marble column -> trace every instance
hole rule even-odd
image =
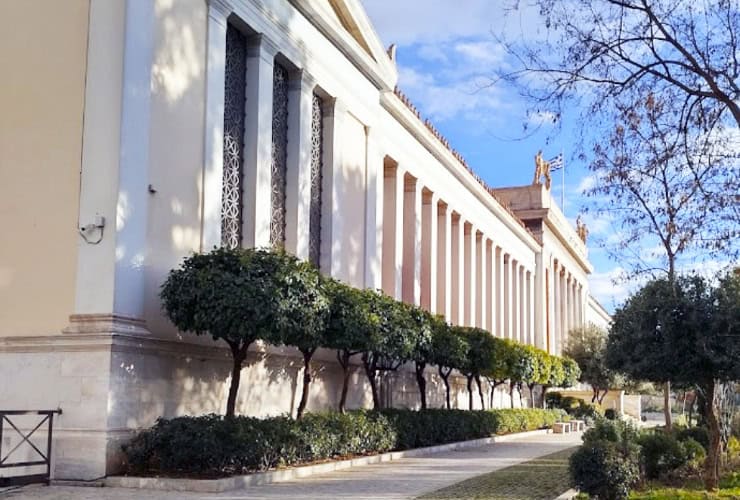
[[[391,165],[385,168],[384,187],[383,266],[383,289],[385,293],[399,300],[402,298],[402,271],[403,249],[403,232],[404,184],[405,170],[399,166]]]
[[[366,240],[366,259],[364,273],[365,288],[382,289],[383,249],[384,201],[384,154],[380,144],[381,130],[379,126],[367,127],[367,177],[365,230]]]
[[[544,347],[537,337],[536,311],[535,310],[536,305],[535,290],[536,284],[535,273],[529,270],[528,275],[528,285],[529,299],[528,303],[529,323],[529,335],[530,343],[538,348],[542,348]]]
[[[221,223],[223,176],[224,101],[225,97],[225,65],[227,19],[231,12],[231,7],[223,2],[210,1],[208,9],[207,39],[205,113],[203,200],[203,229],[201,245],[201,252],[221,245]]]
[[[511,280],[510,293],[511,297],[510,306],[511,328],[511,333],[510,338],[520,342],[519,331],[519,284],[518,280],[519,270],[518,272],[519,265],[518,261],[512,258],[510,260],[510,272]]]
[[[422,185],[418,180],[407,174],[405,178],[403,225],[402,299],[409,304],[420,305],[421,293],[421,261],[422,239],[421,233],[422,225]]]
[[[264,35],[258,35],[250,39],[251,43],[248,47],[246,81],[246,111],[244,149],[244,196],[243,239],[246,247],[266,247],[270,245],[270,227],[272,208],[271,196],[272,134],[274,58],[278,51],[277,46]]]
[[[313,91],[316,82],[306,71],[298,71],[292,77],[289,83],[288,116],[288,132],[286,180],[286,239],[285,244],[287,250],[303,260],[308,260],[310,218],[311,184],[311,158]]]
[[[438,212],[438,234],[437,275],[437,312],[443,315],[448,321],[452,321],[452,298],[451,287],[452,265],[452,254],[451,235],[452,229],[451,222],[452,211],[448,205],[444,203],[439,203]]]
[[[464,232],[464,315],[463,324],[467,326],[475,326],[476,285],[476,228],[471,224],[466,224]]]
[[[495,260],[494,256],[495,252],[491,239],[486,239],[485,246],[484,259],[486,263],[485,284],[485,299],[483,303],[485,318],[486,318],[484,328],[495,334],[494,319],[495,321],[495,306],[493,292],[494,288],[495,270]]]
[[[421,259],[422,263],[421,282],[421,305],[430,312],[434,314],[437,312],[437,287],[438,274],[437,270],[438,238],[439,200],[437,195],[426,189],[422,194],[422,254]]]
[[[497,246],[494,250],[495,266],[494,284],[495,318],[495,335],[502,338],[506,338],[505,301],[505,265],[504,258],[505,254],[502,248]]]
[[[451,322],[458,325],[464,324],[463,320],[464,302],[463,288],[464,254],[464,222],[459,214],[453,213],[452,217],[451,234],[451,266],[452,270],[451,277],[451,309],[452,315]]]
[[[485,254],[486,239],[481,232],[477,232],[475,237],[476,253],[476,271],[475,276],[476,282],[475,295],[476,293],[475,318],[475,325],[480,328],[486,328],[486,313],[484,305],[486,301],[486,292],[487,270]]]
[[[503,299],[503,318],[504,322],[503,337],[509,339],[513,338],[511,307],[512,307],[512,295],[511,291],[512,285],[512,275],[511,271],[512,259],[511,255],[507,253],[504,257],[503,276],[503,285],[502,290],[504,298]]]

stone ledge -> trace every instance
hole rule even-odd
[[[104,480],[105,486],[127,488],[193,492],[200,493],[216,493],[273,483],[284,482],[292,480],[354,467],[393,461],[401,459],[482,446],[499,442],[507,442],[526,437],[549,434],[551,430],[543,429],[492,437],[400,451],[317,464],[219,479],[208,480],[152,477],[112,476]]]

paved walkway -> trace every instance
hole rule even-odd
[[[328,499],[396,500],[412,498],[473,477],[581,444],[580,433],[536,436],[469,449],[448,452],[353,468],[283,483],[252,487],[242,490],[213,494],[204,494],[111,488],[40,486],[29,487],[0,495],[1,499],[66,500],[111,500],[134,499],[158,500],[245,499],[278,499],[305,500],[322,498]],[[553,499],[562,493],[553,491]]]

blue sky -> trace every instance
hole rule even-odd
[[[588,201],[581,193],[594,182],[586,166],[573,157],[576,127],[565,115],[560,132],[553,134],[552,118],[543,113],[532,112],[515,90],[504,85],[489,85],[495,70],[510,67],[506,54],[492,33],[515,37],[524,33],[530,41],[545,35],[536,10],[505,12],[500,3],[484,0],[362,0],[384,46],[396,43],[400,88],[416,105],[424,117],[428,117],[482,178],[492,186],[522,185],[531,183],[534,169],[534,156],[540,148],[547,159],[564,151],[566,159],[565,213],[572,223]],[[609,222],[586,216],[585,220],[590,229],[589,252],[595,269],[590,278],[591,293],[610,311],[627,296],[627,285],[616,285],[611,281],[622,272],[619,264],[611,260],[598,243],[614,236],[615,230]],[[560,172],[553,177],[553,193],[559,204],[562,185]]]

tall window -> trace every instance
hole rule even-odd
[[[288,75],[286,69],[275,63],[274,68],[273,95],[272,148],[272,158],[271,181],[272,188],[271,199],[272,210],[270,232],[270,243],[276,247],[284,247],[285,242],[286,204],[286,169],[288,125]]]
[[[221,215],[221,243],[223,247],[234,248],[241,246],[242,240],[243,178],[245,106],[246,76],[246,38],[234,26],[228,25],[226,35],[225,86],[224,116],[223,165],[223,185]]]
[[[309,220],[309,261],[318,268],[320,264],[321,224],[322,198],[323,142],[323,104],[322,99],[314,93],[312,108],[311,147],[311,161],[310,178],[311,182]]]

